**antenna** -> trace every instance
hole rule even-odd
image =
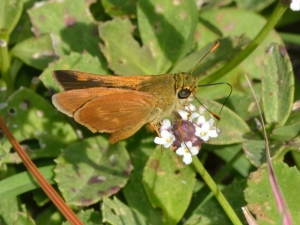
[[[218,47],[220,43],[218,40],[211,49],[203,56],[190,72],[191,75],[196,68],[206,56],[217,48],[218,48]]]

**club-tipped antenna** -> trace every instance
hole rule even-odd
[[[211,49],[204,55],[192,69],[190,72],[191,75],[196,68],[206,56],[217,48],[218,48],[218,47],[220,43],[218,40]]]
[[[209,112],[210,112],[213,117],[219,121],[221,120],[221,117],[217,114],[214,113],[210,110],[203,104],[201,102],[196,96],[194,93],[192,93],[195,98],[199,104]]]
[[[198,100],[196,96],[193,94],[196,100],[207,110],[211,113],[213,117],[217,119],[219,122],[221,119],[220,115],[223,109],[232,93],[232,88],[231,84],[230,84],[226,82],[217,82],[219,83],[205,84],[198,85],[198,87],[202,87],[218,85],[225,84],[229,86],[230,87],[230,91],[225,100],[223,103],[223,104],[219,112],[219,114],[216,114],[212,112]]]

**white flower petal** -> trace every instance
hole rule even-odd
[[[300,9],[300,0],[292,0],[291,4],[290,5],[290,9],[294,11],[299,11]]]
[[[209,135],[209,136],[214,138],[217,137],[218,137],[218,135],[215,129],[214,130],[210,130]]]
[[[157,144],[161,145],[165,143],[164,139],[165,138],[155,137],[154,142]]]
[[[189,149],[192,147],[192,143],[193,142],[189,141],[187,142],[186,142],[184,146]],[[182,142],[183,144],[185,143],[183,142]]]
[[[181,109],[177,110],[177,111],[182,119],[183,120],[188,120],[189,112],[188,112],[184,110]]]
[[[200,152],[199,151],[197,147],[193,147],[189,149],[192,155],[196,155]]]
[[[198,117],[197,123],[198,125],[202,125],[202,124],[206,123],[206,120],[204,116],[202,115]]]
[[[164,119],[162,122],[162,124],[160,130],[160,131],[165,130],[169,130],[171,127],[171,121],[167,119]]]
[[[180,155],[184,155],[185,151],[183,150],[185,149],[181,147],[176,150],[176,154]]]
[[[196,107],[194,105],[190,104],[186,106],[185,105],[185,109],[192,112],[196,110]]]
[[[183,158],[183,162],[186,164],[190,164],[192,162],[192,158],[191,154],[185,154]]]
[[[196,118],[200,116],[200,114],[196,112],[193,112],[190,117],[189,120],[191,121]]]
[[[168,138],[172,133],[166,130],[162,130],[161,133],[161,137],[164,138]]]
[[[203,113],[207,110],[202,106],[199,107],[199,113],[201,114],[205,114]]]
[[[206,123],[204,123],[201,127],[202,131],[209,131],[211,126],[210,125],[207,121]]]
[[[205,140],[205,142],[209,140],[209,136],[207,135],[203,136],[199,136],[204,142]]]
[[[213,125],[214,121],[213,117],[212,119],[211,117],[208,122],[210,125],[211,127]]]

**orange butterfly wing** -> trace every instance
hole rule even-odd
[[[72,117],[79,123],[87,127],[94,132],[107,132],[111,133],[110,140],[111,143],[124,139],[132,135],[146,123],[152,122],[155,114],[161,110],[156,107],[155,103],[158,98],[154,95],[149,93],[132,90],[113,88],[113,89],[99,87],[101,88],[90,88],[82,90],[72,90],[57,94],[53,96],[53,103],[59,110]]]

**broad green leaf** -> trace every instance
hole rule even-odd
[[[12,55],[20,59],[25,63],[30,66],[40,70],[42,70],[46,68],[50,62],[54,61],[57,57],[52,45],[52,40],[50,36],[51,35],[44,35],[36,38],[34,37],[25,40],[15,45],[11,52]]]
[[[110,68],[117,74],[122,75],[128,75],[157,74],[154,61],[148,48],[144,47],[140,47],[139,43],[133,38],[132,33],[133,27],[128,19],[115,18],[114,20],[106,22],[99,26],[99,31],[101,39],[104,41],[105,45],[101,47],[101,49],[107,60]]]
[[[19,1],[23,1],[23,7],[22,14],[17,24],[12,32],[9,40],[11,45],[22,41],[31,37],[33,37],[33,32],[32,34],[31,28],[32,24],[31,24],[29,16],[27,12],[27,10],[33,7],[36,2],[36,0],[21,0]]]
[[[285,126],[276,128],[272,131],[271,137],[277,140],[288,141],[289,141],[293,138],[294,138],[299,134],[300,128],[300,112],[298,111],[299,112],[292,113],[285,124]]]
[[[34,92],[26,88],[21,88],[13,93],[8,99],[5,106],[0,110],[0,114],[6,123],[6,124],[14,136],[19,142],[26,141],[23,146],[31,158],[50,157],[57,156],[60,152],[60,148],[64,147],[68,144],[73,142],[78,138],[72,128],[54,108],[51,104]],[[2,143],[8,153],[11,146],[7,139],[3,139]],[[12,153],[10,162],[19,162],[19,157]],[[31,145],[32,141],[34,145]]]
[[[248,186],[244,192],[245,198],[248,204],[247,207],[256,217],[258,224],[261,225],[277,224],[282,219],[276,205],[269,181],[268,175],[266,167],[260,167],[256,172],[251,173],[248,179],[247,186]],[[279,185],[288,207],[291,213],[293,220],[293,224],[300,224],[300,212],[298,208],[300,200],[300,196],[297,188],[293,188],[300,185],[300,175],[299,171],[294,167],[289,167],[285,163],[273,161],[272,163],[274,168],[277,179]]]
[[[166,150],[162,153],[157,147],[149,159],[143,173],[143,184],[149,199],[153,207],[158,207],[163,211],[164,219],[163,217],[164,224],[177,224],[182,217],[190,202],[195,184],[195,172],[192,166],[186,166],[182,161],[182,157],[180,157],[173,152]]]
[[[136,16],[136,6],[138,1],[136,0],[103,0],[101,1],[106,13],[110,15],[111,17],[120,16],[127,16],[131,18],[137,17]]]
[[[235,8],[222,8],[224,9],[201,11],[199,21],[211,31],[209,33],[206,29],[198,30],[198,36],[200,36],[198,45],[203,47],[203,44],[211,43],[213,40],[218,39],[229,36],[234,37],[239,37],[242,35],[250,39],[254,38],[265,24],[266,23],[266,19],[256,13],[248,11]],[[254,52],[253,52],[238,66],[228,74],[232,77],[239,77],[244,74],[247,74],[249,77],[259,79],[261,78],[261,66],[263,63],[263,54],[267,46],[272,42],[282,43],[280,36],[273,30],[257,48]],[[211,32],[218,35],[215,39],[211,39]],[[208,36],[206,38],[206,32]],[[245,83],[247,81],[242,81]]]
[[[187,221],[183,224],[188,225],[192,224],[193,225],[232,225],[232,223],[218,202],[212,194],[204,203],[199,205],[194,211],[191,217],[187,218]],[[245,206],[246,203],[243,197],[243,191],[246,186],[246,180],[242,180],[240,181],[236,181],[222,189],[221,190],[225,197],[228,201],[231,206],[239,217],[243,224],[247,224],[244,217],[242,213],[241,207]]]
[[[52,75],[52,71],[55,70],[73,70],[91,73],[98,74],[107,74],[107,70],[105,68],[101,63],[97,57],[94,57],[88,53],[81,53],[83,54],[75,53],[74,52],[67,56],[62,56],[58,61],[51,63],[50,63],[49,67],[45,70],[43,72],[39,78],[47,88],[51,90],[53,92],[57,92],[61,91],[58,85],[55,81]]]
[[[259,116],[257,106],[253,97],[253,96],[248,93],[243,93],[239,92],[232,95],[231,95],[226,104],[226,108],[227,107],[234,111],[240,117],[245,121],[248,121],[255,117],[258,118]],[[255,96],[258,98],[259,100],[259,96]]]
[[[2,0],[0,2],[0,39],[4,39],[4,40],[8,41],[9,37],[9,36],[15,27],[17,23],[21,16],[23,8],[23,1],[19,0],[20,1]]]
[[[122,190],[127,202],[129,207],[137,211],[147,218],[148,224],[158,225],[162,225],[162,212],[158,209],[154,209],[151,205],[143,186],[142,182],[143,175],[143,171],[148,159],[151,155],[154,148],[154,142],[152,137],[145,139],[145,133],[138,132],[134,137],[136,141],[132,142],[128,141],[127,148],[131,150],[130,153],[130,157],[133,167],[129,181],[126,185]]]
[[[1,223],[5,225],[8,225],[13,224],[17,217],[19,209],[18,206],[18,202],[17,198],[12,197],[12,198],[7,199],[1,202],[0,206],[1,218]],[[2,195],[1,196],[2,198]]]
[[[0,182],[0,197],[1,195],[0,202],[0,206],[3,202],[18,196],[19,195],[34,189],[39,188],[39,187],[38,183],[34,180],[33,176],[28,172],[23,172],[12,176],[5,178],[7,179],[2,179]],[[53,179],[54,174],[52,170],[53,170],[53,166],[47,166],[39,168],[39,170],[45,179],[51,184],[55,183]]]
[[[193,46],[193,39],[197,21],[197,7],[194,1],[185,0],[179,1],[170,1],[150,0],[148,1],[139,1],[137,10],[139,30],[143,44],[148,46],[156,62],[156,70],[160,73],[166,73],[172,66],[175,62],[187,54]]]
[[[264,62],[262,77],[262,104],[265,117],[267,123],[269,124],[274,123],[283,126],[287,120],[291,110],[294,98],[294,77],[291,63],[288,55],[287,54],[286,50],[283,46],[273,43],[266,49],[266,54]]]
[[[220,132],[217,138],[210,138],[207,143],[212,144],[218,145],[229,144],[233,144],[240,143],[250,138],[253,138],[254,134],[251,131],[247,124],[236,114],[232,111],[226,107],[223,107],[221,114],[221,120],[217,123],[217,127],[220,131]],[[207,107],[210,111],[215,113],[219,113],[222,106],[221,104],[214,101],[204,99],[198,97],[201,103]],[[207,109],[204,114],[207,121],[209,120],[211,116]],[[194,105],[197,105],[197,102],[194,102]],[[216,122],[212,125],[216,126]]]
[[[266,158],[265,141],[263,140],[250,140],[243,143],[243,149],[248,159],[254,166],[258,167],[264,163],[266,162]],[[285,147],[285,146],[284,142],[280,141],[271,141],[270,143],[269,141],[270,154],[272,159],[276,159],[277,156],[281,156]]]
[[[112,145],[111,146],[105,138],[99,136],[86,139],[73,144],[64,149],[61,156],[56,159],[57,164],[55,171],[56,175],[55,180],[65,199],[68,204],[80,206],[87,206],[96,203],[104,197],[117,193],[126,183],[132,170],[129,156],[122,142]]]
[[[102,217],[100,213],[91,209],[87,209],[89,210],[81,211],[75,215],[82,221],[84,225],[102,225]],[[65,222],[61,224],[64,225],[70,225],[70,222]]]
[[[96,56],[104,63],[104,59],[98,46],[100,41],[97,30],[97,25],[89,11],[89,7],[91,3],[95,2],[95,0],[85,1],[64,0],[64,1],[57,0],[42,2],[29,10],[28,11],[33,27],[33,32],[37,37],[43,34],[50,34],[53,39],[53,43],[59,55],[69,54],[71,51],[81,53],[85,51],[89,52],[91,55]]]
[[[115,197],[112,200],[108,198],[104,198],[103,205],[102,203],[103,218],[103,222],[108,222],[109,224],[116,225],[148,225],[152,224],[148,222],[147,218],[143,216],[138,212],[135,210],[130,208]]]
[[[282,126],[284,127],[279,127],[274,129],[272,132],[271,137],[276,140],[283,141],[289,141],[294,138],[298,135],[300,130],[300,126]]]

